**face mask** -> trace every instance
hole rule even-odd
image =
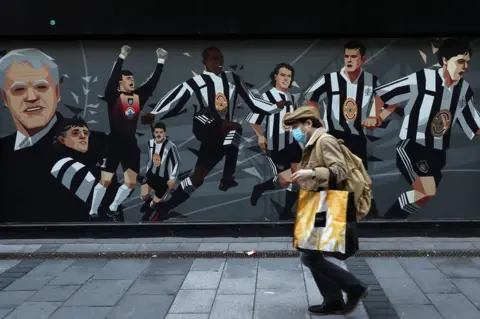
[[[298,127],[292,130],[292,134],[294,139],[301,144],[306,144],[307,136],[307,134],[302,132],[301,129],[301,127]]]

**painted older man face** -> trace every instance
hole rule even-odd
[[[60,100],[60,93],[58,84],[56,85],[48,67],[44,65],[42,68],[35,69],[28,63],[15,61],[5,72],[6,79],[4,88],[2,88],[2,95],[5,103],[12,115],[15,124],[17,128],[29,132],[34,132],[46,126],[54,116],[57,108],[57,104]]]

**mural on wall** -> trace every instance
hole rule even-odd
[[[374,199],[369,218],[417,219],[434,218],[478,218],[476,181],[480,168],[479,140],[468,141],[480,133],[480,116],[474,105],[473,96],[480,84],[474,57],[475,41],[465,42],[454,39],[364,39],[351,41],[289,40],[288,47],[282,41],[195,42],[166,42],[159,45],[152,42],[55,42],[5,43],[0,61],[0,87],[4,104],[1,115],[0,168],[2,179],[0,222],[87,222],[102,221],[123,222],[273,221],[293,219],[298,188],[289,181],[303,150],[282,123],[283,116],[301,105],[315,105],[331,135],[344,139],[347,146],[362,159],[372,178]],[[136,86],[136,79],[148,79],[141,85]]]

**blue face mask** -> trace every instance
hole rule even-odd
[[[292,132],[293,138],[298,142],[305,145],[306,143],[307,138],[307,134],[301,131],[301,127],[298,127],[292,130]]]

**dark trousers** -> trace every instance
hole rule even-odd
[[[347,292],[354,287],[362,284],[355,276],[342,268],[327,260],[320,251],[305,251],[307,250],[301,252],[301,260],[304,265],[309,268],[316,284],[325,302],[337,301],[338,300],[343,300],[342,290]]]

